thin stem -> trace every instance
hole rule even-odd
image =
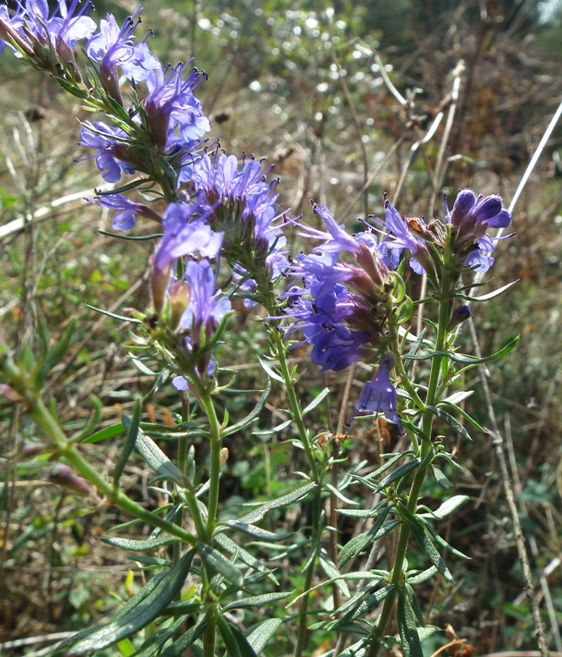
[[[200,400],[208,419],[210,426],[210,467],[209,474],[210,482],[208,504],[207,533],[207,539],[211,540],[215,528],[218,508],[220,472],[220,456],[222,445],[222,428],[218,420],[213,402],[209,393],[202,394]]]
[[[381,640],[384,636],[394,608],[395,600],[402,583],[403,566],[407,551],[410,534],[410,527],[404,521],[401,525],[390,582],[394,587],[392,591],[386,598],[376,627],[373,632],[371,645],[368,657],[378,657],[381,645]],[[441,283],[441,297],[439,301],[439,315],[438,330],[436,338],[436,351],[442,352],[446,345],[447,331],[451,310],[450,287],[450,280],[447,268],[446,262]],[[406,508],[415,516],[420,494],[429,465],[428,463],[417,470],[412,482]],[[437,399],[438,387],[442,364],[444,357],[440,356],[433,358],[430,374],[426,405],[434,405]],[[423,413],[422,430],[425,436],[430,438],[433,424],[433,414],[427,410]],[[423,440],[421,444],[420,458],[423,462],[433,448],[428,440]]]

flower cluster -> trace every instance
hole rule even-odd
[[[379,227],[384,229],[385,236],[381,244],[387,251],[386,263],[394,270],[397,266],[402,253],[406,248],[411,254],[410,265],[417,274],[436,275],[443,263],[443,255],[447,250],[452,260],[449,264],[459,272],[467,268],[484,273],[490,268],[494,261],[489,254],[494,250],[496,240],[487,233],[488,229],[505,228],[511,224],[511,215],[503,206],[501,197],[494,195],[477,197],[471,189],[461,189],[450,212],[445,198],[446,215],[444,223],[434,220],[428,224],[421,218],[405,218],[385,199],[386,214],[384,223],[375,218]]]
[[[318,230],[296,222],[302,236],[323,241],[323,245],[315,247],[310,255],[301,254],[292,262],[291,273],[300,279],[300,285],[290,288],[285,295],[288,304],[286,312],[302,330],[306,341],[313,346],[311,359],[324,372],[330,370],[341,371],[357,360],[374,355],[387,341],[386,321],[391,308],[392,277],[382,258],[383,253],[371,231],[352,236],[348,235],[343,227],[338,225],[325,206],[314,205],[314,211],[323,221],[328,232]],[[340,253],[346,253],[350,262],[339,259]]]

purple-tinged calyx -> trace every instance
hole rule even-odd
[[[152,71],[162,68],[159,60],[153,56],[144,40],[138,44],[134,42],[133,37],[134,32],[141,20],[136,20],[142,8],[138,8],[133,15],[127,18],[124,24],[120,29],[114,16],[107,13],[107,20],[100,20],[100,32],[91,38],[86,47],[86,52],[91,60],[99,64],[102,83],[108,94],[122,106],[123,101],[120,89],[118,67],[127,79],[137,82],[146,80]]]

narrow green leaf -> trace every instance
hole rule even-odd
[[[424,657],[423,651],[417,630],[414,613],[411,606],[410,601],[403,591],[398,591],[397,614],[397,622],[402,644],[402,650],[404,657]]]
[[[248,642],[256,654],[259,654],[263,649],[268,640],[273,636],[282,623],[282,619],[275,618],[266,620],[259,624],[247,637]]]
[[[368,474],[365,479],[370,481],[378,479],[380,475],[388,470],[397,462],[403,458],[407,456],[412,456],[415,454],[411,451],[405,452],[393,455],[388,459],[386,463],[373,472]]]
[[[259,540],[271,542],[279,542],[287,539],[293,536],[294,532],[284,533],[273,533],[251,524],[236,522],[238,521],[226,521],[223,523],[227,526],[240,531]]]
[[[224,607],[224,611],[228,611],[232,609],[259,607],[264,605],[268,605],[272,602],[284,599],[292,595],[295,591],[288,592],[272,593],[249,597],[240,599],[230,603]]]
[[[108,196],[114,194],[124,194],[146,183],[150,182],[148,178],[140,178],[119,187],[106,191],[99,189],[96,190],[96,196]],[[101,234],[119,238],[123,237],[126,239],[147,239],[147,237],[162,237],[163,233],[161,233],[151,236],[134,237],[129,235],[125,236],[122,236],[118,234],[110,233],[103,231],[97,231]]]
[[[339,657],[366,657],[369,646],[369,638],[364,638],[353,644],[339,654]]]
[[[166,648],[158,657],[181,657],[188,648],[192,647],[194,643],[203,633],[209,624],[209,619],[202,619],[199,623],[184,634],[172,645]]]
[[[157,536],[159,537],[141,540],[121,538],[101,538],[103,542],[121,549],[137,552],[142,552],[158,548],[163,546],[181,542],[181,539],[173,536]]]
[[[409,582],[406,582],[403,589],[410,603],[413,613],[414,613],[418,623],[422,628],[425,627],[425,620],[424,615],[419,606],[414,590]]]
[[[217,550],[205,544],[199,544],[197,547],[198,552],[205,563],[213,572],[223,575],[226,579],[240,588],[244,585],[244,579],[242,573],[236,566]]]
[[[414,458],[400,466],[389,475],[383,479],[375,489],[374,494],[378,493],[389,486],[396,481],[404,478],[408,478],[410,474],[418,467],[421,462],[419,458]]]
[[[246,657],[234,635],[233,628],[221,614],[217,614],[216,619],[217,626],[224,643],[228,657]],[[255,657],[255,654],[250,646],[251,654],[247,657]]]
[[[464,426],[460,424],[458,420],[448,413],[441,408],[427,405],[426,408],[454,429],[458,433],[467,440],[472,441],[472,439]]]
[[[72,318],[69,323],[61,339],[45,356],[42,360],[37,372],[38,381],[42,383],[47,375],[52,369],[56,365],[59,363],[67,351],[72,340],[75,336],[76,322],[76,318]]]
[[[471,296],[457,293],[457,297],[473,302],[484,302],[493,299],[502,294],[520,281],[517,279],[487,294],[476,297]]]
[[[64,78],[56,76],[52,76],[63,89],[72,95],[82,100],[88,99],[89,95],[87,91],[65,80]]]
[[[415,586],[424,583],[430,579],[438,572],[436,566],[431,566],[430,568],[423,571],[415,575],[411,576],[407,576],[407,581],[411,586]]]
[[[182,615],[173,624],[166,628],[159,630],[154,634],[152,635],[143,643],[135,654],[135,657],[153,657],[161,652],[162,646],[178,632],[189,618],[189,615]]]
[[[82,440],[83,444],[92,444],[100,442],[104,440],[113,438],[123,434],[125,430],[122,423],[118,423],[120,424],[113,425],[97,432],[91,435],[83,441]]]
[[[236,555],[237,559],[247,566],[252,568],[268,578],[273,584],[278,585],[279,583],[273,573],[251,554],[223,533],[217,533],[214,537],[214,541],[223,549],[228,553],[232,555]]]
[[[171,570],[162,577],[148,595],[138,600],[134,606],[130,607],[126,614],[117,616],[110,622],[94,631],[86,637],[78,641],[74,636],[69,643],[65,642],[57,648],[57,654],[72,644],[72,648],[65,654],[72,655],[80,655],[90,652],[101,650],[131,636],[146,626],[159,616],[180,590],[189,571],[194,554],[194,550],[190,550],[175,564]],[[137,599],[136,595],[130,602]]]
[[[115,314],[105,310],[96,307],[89,304],[84,304],[89,308],[94,311],[120,321],[126,322],[134,324],[142,324],[141,320],[131,317],[127,317]]]
[[[472,427],[481,432],[485,434],[490,433],[484,428],[475,420],[462,408],[455,403],[453,403],[447,400],[443,400],[442,404],[451,407],[457,412],[461,415],[470,423]]]
[[[452,483],[440,469],[433,465],[431,465],[432,471],[437,482],[440,486],[446,490],[450,489],[453,485]]]
[[[172,371],[168,368],[164,368],[160,373],[157,378],[152,388],[143,399],[143,403],[151,399],[153,395],[160,391],[166,384],[172,375]]]
[[[181,472],[170,460],[151,438],[149,437],[139,428],[137,432],[137,437],[135,445],[136,449],[148,464],[157,474],[161,478],[170,480],[181,486],[188,485]],[[122,419],[125,429],[129,430],[130,424],[130,420],[123,414]]]
[[[398,512],[408,524],[416,540],[430,561],[445,578],[448,582],[454,582],[454,578],[447,567],[443,559],[435,547],[428,535],[425,525],[421,523],[419,519],[414,516],[402,503],[395,505]]]
[[[149,376],[156,376],[156,373],[154,372],[144,364],[145,363],[132,354],[129,354],[128,357],[135,367],[143,374]]]
[[[147,241],[151,241],[162,237],[163,233],[149,234],[140,236],[124,235],[116,233],[100,230],[99,234],[117,239],[128,241],[138,242]],[[135,183],[131,183],[131,186],[137,187],[145,181],[135,181]],[[111,192],[112,195],[118,193],[117,190]]]
[[[274,371],[262,358],[258,357],[258,360],[261,366],[271,379],[275,380],[283,384],[285,383],[281,375]]]
[[[271,389],[271,381],[268,380],[260,399],[250,413],[243,419],[237,423],[229,427],[224,431],[223,435],[228,436],[249,426],[253,421],[257,419],[267,400]]]
[[[432,518],[442,519],[454,512],[470,499],[470,497],[466,495],[455,495],[448,500],[443,503],[434,511],[426,516]]]
[[[260,506],[242,517],[237,519],[237,522],[244,524],[253,524],[263,519],[267,512],[274,509],[283,507],[293,503],[303,498],[318,485],[315,483],[309,483],[281,497],[259,505]]]
[[[128,424],[126,439],[115,468],[113,479],[113,487],[118,488],[121,475],[127,462],[129,457],[134,449],[137,438],[140,422],[142,410],[142,405],[139,399],[137,400],[134,409],[133,418],[131,419],[123,415],[123,422]]]
[[[353,557],[360,553],[369,545],[378,540],[377,535],[385,520],[390,510],[389,505],[379,510],[377,518],[373,525],[369,531],[356,536],[349,541],[342,548],[339,557],[340,568]]]
[[[367,613],[380,604],[394,589],[394,585],[389,584],[374,593],[368,597],[355,608],[346,614],[340,619],[330,623],[330,630],[337,631],[342,627],[346,626],[350,622],[357,619]]]
[[[330,389],[326,387],[318,394],[314,400],[303,409],[302,414],[304,416],[313,410],[319,405],[320,405],[325,398],[331,393]]]
[[[347,583],[344,579],[339,579],[341,573],[333,561],[324,549],[321,549],[319,554],[320,566],[328,578],[335,580],[336,585],[344,596],[349,597],[350,593]]]
[[[441,537],[431,524],[427,523],[425,526],[429,532],[433,537],[436,543],[445,549],[452,554],[463,560],[468,560],[471,558],[456,549]]]
[[[230,624],[230,628],[233,635],[240,651],[241,657],[257,657],[256,653],[242,632],[234,625]]]
[[[477,365],[495,361],[501,359],[511,352],[517,345],[519,341],[519,336],[518,335],[499,351],[489,356],[478,358],[474,356],[452,352],[433,352],[422,355],[406,355],[404,359],[411,360],[428,360],[437,357],[445,357],[456,362],[466,364]]]
[[[293,420],[290,419],[275,427],[265,430],[253,430],[252,434],[261,437],[267,437],[284,430],[292,424]]]

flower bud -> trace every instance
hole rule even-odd
[[[103,500],[100,499],[90,487],[85,480],[77,476],[69,466],[62,464],[55,464],[50,469],[47,476],[47,481],[61,487],[81,495],[89,497],[97,505],[102,504]]]
[[[224,447],[222,447],[220,453],[220,467],[222,468],[226,465],[227,459],[228,461],[229,452],[228,448]]]
[[[447,327],[447,331],[452,331],[459,325],[463,322],[470,318],[471,314],[470,309],[468,305],[463,304],[457,307],[454,311],[449,322]]]

